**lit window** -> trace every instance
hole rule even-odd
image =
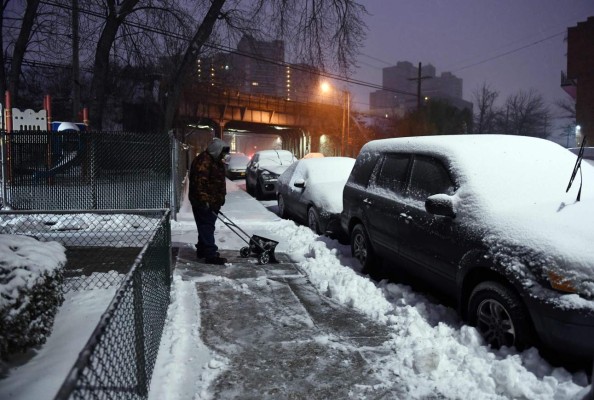
[[[252,82],[252,86],[258,86],[258,82]]]

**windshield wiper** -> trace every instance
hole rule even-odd
[[[580,201],[581,196],[582,184],[583,183],[581,167],[581,162],[583,158],[583,155],[586,142],[586,137],[584,137],[578,153],[577,158],[566,192],[567,193],[571,187],[574,180],[577,174],[578,170],[580,171],[580,185],[577,196],[576,201]]]

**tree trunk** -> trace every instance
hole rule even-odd
[[[4,56],[4,48],[5,50],[4,41],[4,34],[3,36],[4,28],[4,13],[8,4],[9,0],[2,0],[2,6],[0,24],[0,43],[2,51],[0,51],[0,61],[3,66],[0,70],[0,98],[4,104],[4,96],[6,89],[7,91],[6,71],[4,66],[6,66],[6,60]],[[1,115],[0,118],[4,118]]]
[[[181,97],[182,87],[187,82],[193,67],[195,66],[203,45],[208,40],[219,17],[222,8],[226,0],[213,0],[207,13],[193,38],[178,68],[170,77],[166,86],[164,97],[164,107],[163,130],[166,132],[173,128],[174,121]]]
[[[132,12],[139,0],[129,0],[121,3],[119,16],[113,0],[108,0],[109,14],[107,15],[104,27],[97,45],[93,70],[93,75],[91,87],[90,122],[92,129],[98,130],[102,129],[104,111],[106,99],[106,89],[109,76],[109,59],[110,51],[114,42],[118,29],[124,21],[126,16]]]
[[[10,90],[14,104],[18,104],[18,99],[20,82],[20,78],[22,70],[22,65],[30,38],[40,1],[41,0],[28,0],[22,22],[18,37],[14,47],[8,85],[8,89]]]

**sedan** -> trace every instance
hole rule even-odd
[[[247,163],[248,164],[250,160],[245,154],[241,153],[233,153],[226,156],[224,160],[225,166],[225,171],[226,175],[229,179],[233,179],[244,178],[246,174]]]
[[[352,157],[324,157],[303,159],[293,164],[278,178],[276,192],[279,214],[283,218],[289,218],[301,223],[307,223],[311,230],[318,234],[326,234],[332,237],[341,238],[340,220],[340,214],[342,210],[342,191],[355,161]]]
[[[276,182],[278,177],[292,164],[297,160],[293,153],[287,150],[262,150],[255,153],[252,157],[247,166],[246,173],[246,190],[250,195],[255,195],[256,199],[261,200],[267,197],[273,197],[275,193]]]

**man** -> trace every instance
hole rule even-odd
[[[198,232],[198,242],[196,246],[196,252],[197,258],[204,258],[206,263],[222,265],[228,261],[219,255],[214,236],[216,219],[220,209],[225,204],[226,186],[225,170],[223,159],[229,152],[230,148],[224,141],[218,138],[214,138],[204,151],[197,155],[192,162],[189,177],[189,196]]]

